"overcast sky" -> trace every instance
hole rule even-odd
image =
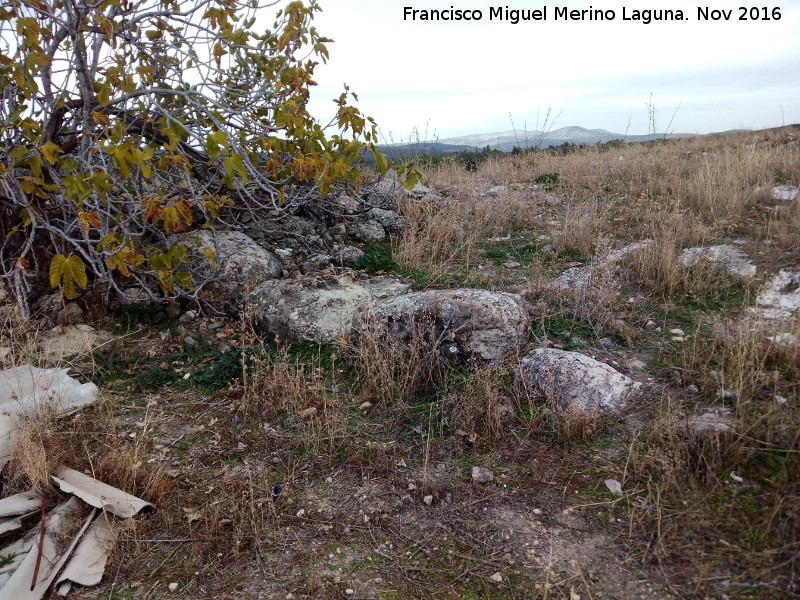
[[[323,10],[314,21],[321,34],[332,39],[329,64],[319,66],[315,78],[319,85],[312,93],[312,111],[322,118],[332,113],[330,99],[339,95],[345,82],[359,95],[359,108],[376,119],[386,140],[408,141],[417,129],[421,139],[430,141],[463,134],[503,131],[513,128],[540,129],[548,108],[557,119],[550,129],[573,125],[633,134],[648,134],[648,104],[652,92],[657,131],[705,133],[736,128],[760,128],[800,122],[800,0],[759,1],[756,6],[780,7],[781,20],[740,21],[739,2],[665,0],[600,0],[591,3],[572,0],[552,3],[479,0],[318,0]],[[415,22],[403,19],[404,6],[420,9],[479,9],[484,18],[477,22]],[[646,24],[622,20],[624,6],[629,14],[635,9],[682,9],[687,20]],[[525,9],[548,8],[547,21],[519,22],[488,20],[491,6]],[[554,7],[585,8],[615,10],[614,21],[554,21]],[[698,6],[732,11],[730,21],[698,21]]]

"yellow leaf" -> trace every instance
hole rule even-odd
[[[48,162],[52,165],[56,163],[56,153],[62,153],[63,151],[58,145],[51,141],[48,141],[42,145],[41,150],[42,154]]]
[[[66,257],[61,254],[57,254],[51,261],[49,274],[51,287],[61,287],[64,298],[71,299],[76,296],[76,285],[85,289],[88,283],[88,279],[84,264],[79,256],[73,255]]]
[[[101,106],[106,107],[110,104],[110,86],[103,86],[98,93],[97,98]]]
[[[212,267],[216,267],[216,263],[215,254],[214,250],[208,247],[204,246],[201,249],[205,255],[209,263]]]

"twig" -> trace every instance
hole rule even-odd
[[[42,490],[41,495],[41,511],[40,532],[40,536],[37,554],[37,558],[31,584],[30,591],[33,591],[36,585],[40,568],[43,551],[43,546],[45,535],[45,525],[46,509],[44,492]]]

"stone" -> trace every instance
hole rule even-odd
[[[620,373],[610,366],[580,353],[553,349],[534,349],[526,356],[519,360],[513,371],[515,382],[521,391],[531,397],[541,399],[553,398],[561,410],[576,408],[581,410],[612,413],[621,410],[640,388],[641,384]]]
[[[485,467],[477,466],[473,466],[471,473],[473,483],[481,484],[488,483],[494,480],[494,476],[493,472],[489,469]]]
[[[332,259],[330,255],[315,253],[311,253],[301,265],[303,272],[310,273],[323,270],[327,268],[331,265]]]
[[[782,321],[788,321],[800,310],[800,271],[782,270],[770,279],[762,286],[756,299],[756,307],[750,309],[759,317],[767,320]]]
[[[288,341],[333,341],[349,337],[353,327],[355,315],[362,313],[369,306],[385,299],[408,292],[411,284],[393,276],[370,276],[363,272],[347,270],[337,275],[304,275],[293,279],[271,280],[263,283],[247,295],[247,302],[251,306],[256,330],[262,335],[271,339],[275,337]]]
[[[780,185],[772,188],[771,193],[772,198],[776,200],[787,201],[792,201],[797,198],[799,189],[788,185]]]
[[[691,415],[686,419],[687,428],[691,432],[697,434],[711,433],[716,434],[726,433],[732,430],[734,426],[734,420],[733,413],[728,407],[718,407],[701,414]]]
[[[273,221],[261,221],[243,232],[249,236],[260,246],[266,249],[279,248],[289,248],[306,253],[329,248],[332,243],[332,238],[325,225],[311,216],[287,215]]]
[[[351,262],[356,262],[363,256],[364,252],[360,248],[350,245],[343,244],[335,248],[333,254],[333,261],[339,265],[344,265]]]
[[[771,336],[767,336],[767,339],[772,342],[778,347],[783,348],[789,348],[789,349],[798,347],[800,341],[795,333],[783,332]]]
[[[716,246],[687,248],[681,253],[680,262],[685,267],[693,266],[705,262],[715,265],[733,276],[743,279],[748,279],[754,276],[756,272],[756,267],[742,250],[732,245],[725,244]]]
[[[347,234],[351,237],[363,243],[377,243],[382,241],[386,237],[386,232],[383,226],[375,220],[367,220],[365,221],[358,221],[347,224]]]
[[[76,325],[85,323],[85,315],[81,306],[77,302],[71,301],[66,303],[65,307],[61,312],[60,322],[64,324]]]
[[[566,291],[583,293],[593,284],[593,280],[600,281],[602,285],[616,293],[615,272],[617,268],[616,264],[636,252],[647,246],[653,241],[646,239],[609,252],[604,256],[600,254],[594,258],[593,264],[586,266],[574,266],[564,271],[553,281],[549,283],[550,288]]]
[[[247,297],[247,302],[251,305],[255,328],[259,334],[270,339],[275,337],[288,341],[332,341],[347,337],[351,330],[354,315],[373,299],[372,293],[351,276],[344,274],[324,277],[307,276],[289,280],[273,280],[264,282],[253,290]]]
[[[387,234],[392,235],[397,235],[401,234],[405,225],[405,218],[394,211],[377,208],[373,208],[365,213],[366,219],[379,223],[384,229]]]
[[[189,247],[192,258],[192,266],[204,277],[213,277],[213,281],[207,288],[207,293],[211,294],[229,312],[237,311],[247,291],[265,280],[280,278],[283,271],[283,265],[276,255],[260,246],[251,238],[243,233],[235,231],[212,232],[205,230],[173,236],[171,243],[182,243]],[[216,266],[212,266],[201,249],[203,246],[214,250]]]
[[[492,187],[488,190],[488,194],[491,195],[498,195],[503,193],[506,191],[506,187],[502,185],[497,185]]]
[[[384,329],[396,340],[402,343],[409,343],[415,339],[431,346],[430,351],[437,351],[442,358],[455,365],[469,365],[499,361],[515,354],[528,340],[529,319],[526,304],[520,296],[508,293],[466,288],[445,290],[429,290],[404,294],[384,301],[371,308],[363,317],[361,327],[377,326]]]
[[[57,326],[48,331],[43,332],[37,339],[37,346],[46,360],[56,362],[71,356],[77,356],[88,357],[97,348],[111,341],[114,337],[111,333],[100,330],[96,330],[91,326],[84,324],[64,326]]]

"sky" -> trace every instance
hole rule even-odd
[[[651,105],[658,132],[706,133],[739,128],[756,129],[800,122],[800,0],[758,0],[757,7],[779,8],[781,19],[740,21],[739,1],[640,0],[583,2],[570,0],[552,3],[480,0],[317,0],[322,10],[313,21],[321,34],[334,40],[328,47],[331,59],[314,72],[318,87],[312,91],[310,110],[323,121],[333,114],[332,100],[342,92],[345,82],[359,96],[358,107],[378,122],[384,142],[432,141],[460,135],[506,131],[511,129],[548,130],[574,125],[632,134],[649,134]],[[466,9],[482,11],[483,19],[471,22],[404,20],[404,7],[432,10]],[[492,6],[514,9],[547,9],[547,20],[512,22],[488,18]],[[644,23],[623,20],[623,6],[630,17],[634,10],[682,10],[686,20]],[[571,10],[591,8],[615,12],[615,20],[554,20],[555,8],[566,7]],[[731,11],[730,20],[698,21],[698,7]]]

